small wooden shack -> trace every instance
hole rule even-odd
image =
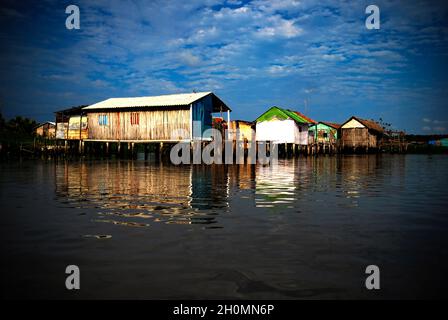
[[[229,119],[231,109],[219,98],[212,92],[193,93],[129,98],[111,98],[83,108],[88,118],[88,141],[143,142],[175,142],[183,140],[202,140],[204,131],[212,127],[212,114],[226,112]]]
[[[271,141],[274,143],[281,144],[308,145],[308,127],[313,124],[311,120],[300,113],[274,106],[269,109],[255,120],[256,126],[256,141]]]
[[[340,132],[340,145],[342,149],[350,149],[354,151],[361,149],[365,151],[369,151],[369,149],[378,149],[381,145],[381,141],[383,136],[384,130],[378,123],[372,120],[366,120],[353,116],[341,125]]]
[[[321,121],[309,127],[309,144],[336,144],[338,137],[338,131],[341,126],[342,125],[334,123]]]
[[[82,108],[86,106],[79,106],[62,110],[55,112],[56,124],[56,139],[71,140],[79,140],[86,139],[88,135],[87,116],[83,113]]]
[[[37,136],[48,139],[53,139],[55,138],[56,126],[55,122],[45,121],[47,122],[42,123],[35,127],[35,132],[36,136]]]
[[[231,121],[228,127],[228,135],[229,133],[228,139],[231,140],[237,140],[237,138],[241,141],[248,142],[255,140],[255,126],[253,122],[246,121],[242,120],[235,120]],[[239,137],[237,137],[237,133],[239,134]]]

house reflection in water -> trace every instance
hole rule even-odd
[[[60,201],[72,207],[85,208],[94,208],[99,218],[94,221],[133,226],[148,226],[147,219],[158,222],[181,224],[207,224],[216,223],[216,213],[213,208],[228,208],[228,174],[224,166],[216,167],[191,166],[149,165],[143,162],[122,161],[109,161],[107,162],[57,163],[55,167],[56,194]]]
[[[359,207],[361,199],[367,200],[376,198],[380,193],[379,186],[383,185],[388,178],[389,173],[390,164],[384,165],[382,157],[377,155],[365,155],[361,156],[349,156],[341,158],[338,162],[338,166],[337,170],[338,174],[338,186],[340,186],[341,194],[345,200],[340,205],[344,207]],[[363,205],[368,206],[368,204],[364,201]],[[400,172],[401,168],[397,168]],[[403,163],[402,168],[405,167]]]
[[[380,175],[378,168],[390,167],[390,164],[384,166],[380,157],[373,155],[342,157],[310,157],[298,159],[292,159],[285,161],[279,161],[278,166],[258,166],[256,170],[255,205],[261,207],[284,209],[296,208],[296,212],[311,211],[316,210],[311,202],[320,202],[324,208],[330,205],[327,201],[332,201],[332,205],[340,207],[359,207],[361,199],[374,198],[379,191],[376,186],[384,182],[385,177],[383,168]],[[400,169],[406,166],[400,164]],[[397,181],[398,186],[402,183]]]
[[[362,204],[367,205],[370,198],[375,198],[379,192],[377,186],[385,182],[387,172],[381,158],[374,155],[360,157],[311,157],[295,159],[279,160],[278,166],[246,165],[203,165],[181,166],[156,164],[140,161],[103,161],[99,162],[59,163],[55,164],[56,184],[56,191],[59,201],[71,207],[90,208],[95,215],[92,219],[96,221],[129,226],[147,226],[151,221],[172,224],[216,224],[210,227],[219,227],[219,216],[225,213],[237,214],[260,207],[259,215],[265,212],[262,208],[279,212],[315,212],[317,205],[327,208],[331,207],[356,208]],[[394,181],[399,189],[404,181]],[[397,177],[404,177],[404,172]],[[400,164],[403,169],[406,164]]]
[[[269,207],[292,208],[293,204],[299,196],[297,190],[300,182],[297,178],[297,161],[288,162],[288,165],[284,165],[280,161],[278,166],[261,166],[257,167],[255,182],[256,183],[255,194],[255,205],[258,207]]]
[[[229,195],[229,186],[228,167],[220,165],[216,166],[209,166],[206,165],[202,166],[193,166],[189,167],[191,174],[191,184],[192,188],[190,204],[192,208],[200,210],[207,210],[213,212],[213,209],[218,209],[227,208],[229,205],[228,201]]]

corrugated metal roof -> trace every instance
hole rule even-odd
[[[322,121],[318,122],[328,126],[333,128],[335,129],[339,129],[341,126],[341,124],[333,123],[331,122]]]
[[[292,111],[295,113],[306,122],[311,124],[315,124],[318,122],[306,116],[300,112],[296,111]]]
[[[186,106],[212,93],[213,92],[199,92],[197,93],[175,94],[155,96],[138,97],[122,98],[111,98],[97,103],[84,108],[82,110],[103,109],[121,108],[134,107],[154,107],[177,106]]]
[[[256,122],[269,121],[274,117],[281,120],[290,119],[291,119],[298,123],[303,124],[309,123],[309,121],[299,116],[296,112],[286,109],[281,108],[276,106],[274,106],[265,112],[254,121]]]
[[[82,109],[85,107],[87,107],[87,105],[80,105],[82,106],[78,106],[69,108],[62,110],[56,111],[53,113],[59,114],[57,113],[62,114],[68,115],[75,114],[80,114]]]
[[[47,121],[40,123],[35,126],[34,125],[34,129],[42,126],[46,124],[50,124],[54,126],[56,125],[56,123],[51,121]]]

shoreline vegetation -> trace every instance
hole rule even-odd
[[[59,139],[44,137],[37,135],[35,130],[39,123],[35,120],[20,116],[7,120],[5,120],[0,112],[0,159],[5,160],[9,159],[22,158],[38,159],[43,158],[77,158],[81,157],[98,158],[112,157],[129,159],[138,158],[138,154],[145,154],[145,161],[147,158],[147,153],[156,155],[162,151],[152,146],[147,146],[137,143],[135,147],[118,150],[112,146],[106,150],[101,144],[94,146],[87,152],[79,153],[78,141],[68,141],[68,143]],[[379,149],[370,151],[369,153],[390,153],[413,154],[448,154],[448,147],[440,145],[433,142],[448,138],[448,135],[425,135],[405,134],[402,141],[406,144],[406,150],[400,150],[392,145],[384,144]],[[279,156],[285,158],[292,156],[288,151],[279,147]],[[331,154],[352,154],[357,152],[335,152]],[[165,148],[162,152],[169,157],[169,148]],[[312,156],[316,156],[320,153],[312,153]]]

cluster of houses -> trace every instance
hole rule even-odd
[[[248,143],[255,141],[273,142],[284,146],[284,150],[294,153],[301,150],[310,153],[348,150],[370,150],[379,148],[384,131],[378,123],[353,116],[341,124],[324,121],[316,121],[299,112],[273,106],[253,121],[230,120],[231,109],[217,96],[212,92],[195,92],[191,93],[131,98],[112,98],[91,105],[72,108],[55,112],[55,122],[46,122],[37,127],[36,134],[61,141],[77,141],[81,149],[85,142],[122,143],[132,144],[137,143],[175,143],[179,141],[195,141],[203,139],[203,133],[210,128],[228,129],[228,139],[244,141]]]

